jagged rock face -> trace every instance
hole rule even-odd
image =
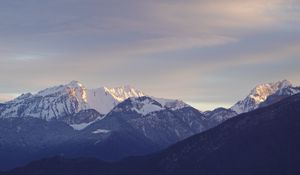
[[[0,118],[17,117],[34,117],[43,119],[47,120],[58,119],[63,118],[61,117],[71,116],[83,110],[94,109],[102,115],[107,113],[120,102],[131,96],[135,97],[144,96],[144,94],[140,91],[129,87],[129,86],[117,88],[102,88],[90,90],[86,89],[82,84],[76,81],[72,81],[70,84],[64,85],[54,87],[43,90],[34,95],[30,94],[24,94],[17,98],[4,104],[5,106],[0,107]]]
[[[45,159],[31,163],[24,167],[18,168],[4,174],[10,175],[37,174],[56,174],[60,175],[67,174],[79,175],[86,174],[90,174],[131,175],[180,175],[184,174],[195,175],[203,174],[208,175],[217,175],[221,174],[236,175],[264,175],[268,174],[277,175],[293,175],[299,174],[300,169],[299,165],[300,159],[300,142],[299,138],[300,130],[300,120],[299,116],[300,112],[300,95],[295,95],[273,105],[240,115],[225,122],[219,126],[175,144],[166,149],[151,155],[145,156],[132,157],[116,162],[105,162],[95,159],[77,158],[79,159],[67,159],[60,157]]]
[[[300,92],[300,88],[298,87],[293,87],[293,86],[289,81],[285,80],[277,82],[259,85],[254,88],[251,92],[244,100],[240,101],[234,105],[231,109],[239,114],[251,111],[260,107],[260,105],[266,101],[268,101],[268,105],[274,103],[271,101],[275,100],[274,102],[279,101],[275,99],[279,98],[281,99],[284,97],[290,96],[296,94]]]
[[[274,83],[262,84],[255,87],[245,99],[238,102],[233,106],[229,109],[222,108],[218,108],[212,111],[205,111],[204,114],[206,117],[210,122],[210,126],[212,127],[217,125],[229,119],[238,115],[239,114],[249,112],[253,110],[257,109],[261,107],[265,107],[280,101],[281,100],[285,98],[296,94],[300,92],[300,87],[295,87],[288,81],[286,80],[282,80],[284,81],[279,81]]]
[[[143,96],[145,97],[135,98],[130,98],[121,103],[115,107],[112,111],[113,112],[126,113],[130,113],[134,112],[142,115],[146,115],[147,114],[155,111],[159,111],[164,109],[162,105],[153,99],[149,97]]]
[[[169,106],[164,106],[155,100],[149,97],[141,97],[139,98],[130,98],[126,100],[118,105],[102,120],[95,123],[89,128],[94,128],[91,130],[118,130],[126,128],[132,128],[138,133],[149,139],[155,143],[164,147],[188,137],[197,133],[199,133],[209,128],[208,123],[203,114],[197,110],[191,107],[187,107],[179,108],[175,110],[174,108],[170,109]]]
[[[73,125],[85,123],[90,123],[98,119],[100,119],[104,117],[104,115],[100,114],[100,113],[93,109],[88,109],[86,110],[81,110],[80,112],[72,114],[72,115],[62,117],[61,120],[62,121],[71,125]]]
[[[43,119],[49,121],[54,119],[64,121],[70,124],[77,124],[80,122],[88,122],[108,112],[115,106],[127,98],[133,96],[145,96],[141,91],[126,86],[117,88],[102,88],[90,90],[86,89],[82,84],[76,81],[72,81],[71,83],[46,89],[41,91],[34,95],[30,94],[24,94],[19,97],[0,106],[0,118],[19,117],[31,117]],[[91,114],[91,111],[87,112],[88,109],[93,109],[97,111],[97,115],[94,110]]]
[[[71,82],[70,84],[63,86],[59,86],[43,90],[34,95],[30,94],[25,94],[13,100],[6,103],[4,107],[1,107],[0,112],[1,110],[0,116],[1,118],[18,117],[32,117],[44,119],[46,120],[59,119],[62,117],[67,116],[88,108],[88,106],[85,100],[86,93],[85,92],[85,88],[80,84],[75,84],[75,82]]]
[[[103,116],[111,111],[117,105],[127,99],[133,97],[142,97],[147,96],[143,92],[129,86],[125,86],[114,88],[103,87],[96,89],[88,89],[78,81],[73,81],[68,84],[45,89],[35,94],[24,94],[19,97],[0,106],[0,118],[21,117],[31,117],[43,119],[48,121],[53,120],[60,120],[68,123],[69,124],[80,124],[80,122],[89,122]],[[170,109],[175,110],[187,106],[184,102],[177,100],[171,100],[153,97],[153,99],[158,99],[161,105]],[[142,112],[146,114],[147,110]]]
[[[237,114],[234,110],[221,108],[203,113],[179,100],[170,100],[146,96],[141,92],[127,86],[122,88],[109,89],[107,88],[101,88],[97,90],[88,90],[81,84],[77,82],[71,82],[70,84],[51,88],[41,91],[35,95],[31,94],[25,94],[7,103],[0,105],[0,162],[6,160],[6,156],[13,152],[14,157],[10,159],[10,166],[15,165],[19,165],[13,160],[19,160],[24,163],[24,162],[47,155],[53,155],[62,154],[70,156],[92,156],[96,155],[99,158],[107,160],[114,160],[134,155],[144,154],[159,150],[193,135],[197,134],[221,123]],[[249,97],[249,101],[253,100],[255,104],[259,100],[259,106],[272,104],[276,101],[296,93],[300,90],[300,88],[292,87],[286,82],[282,82],[263,86],[254,89]],[[113,108],[105,116],[97,110],[107,109]],[[94,104],[95,108],[91,108]],[[257,108],[249,108],[249,110]]]

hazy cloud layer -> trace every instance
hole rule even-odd
[[[283,79],[289,79],[296,84],[300,84],[300,2],[296,0],[253,0],[248,2],[243,0],[156,0],[151,1],[141,0],[47,0],[43,1],[35,0],[22,1],[18,0],[1,0],[0,5],[0,101],[5,101],[15,94],[29,91],[34,92],[49,86],[66,83],[74,79],[81,81],[89,87],[110,86],[115,86],[123,84],[130,84],[143,90],[152,95],[173,98],[180,98],[202,109],[212,108],[221,105],[229,106],[246,95],[255,84]]]

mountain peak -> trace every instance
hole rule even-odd
[[[42,90],[37,93],[38,96],[43,96],[43,97],[59,93],[65,94],[63,93],[69,93],[69,94],[74,96],[75,90],[78,90],[83,92],[80,93],[84,93],[83,90],[81,89],[85,89],[85,88],[81,82],[77,81],[74,80],[69,83],[64,85],[55,86]]]
[[[86,88],[81,82],[74,80],[67,84],[51,87],[40,91],[36,94],[25,94],[10,102],[5,109],[3,108],[0,118],[3,117],[7,118],[13,116],[42,118],[47,120],[58,119],[66,120],[66,117],[71,116],[83,110],[93,109],[102,115],[106,115],[115,107],[119,104],[128,99],[133,109],[138,113],[145,115],[151,112],[165,109],[174,110],[178,110],[189,106],[180,100],[174,100],[151,97],[148,96],[140,90],[128,85],[110,88],[106,87],[91,89]]]
[[[254,93],[260,89],[264,89],[263,88],[265,89],[267,88],[269,89],[273,89],[278,90],[278,89],[291,87],[293,86],[291,82],[287,80],[283,80],[275,82],[261,84],[257,85],[252,91],[251,93]]]
[[[252,99],[254,99],[256,104],[258,104],[266,100],[268,96],[269,96],[273,94],[282,89],[292,87],[292,83],[290,81],[286,80],[282,80],[282,81],[275,82],[263,84],[258,85],[253,89],[249,95]]]
[[[24,94],[13,100],[9,102],[9,106],[0,114],[0,118],[2,117],[19,116],[26,116],[40,118],[48,120],[54,119],[59,119],[66,116],[72,115],[81,111],[81,110],[94,109],[101,114],[104,115],[106,114],[118,104],[128,98],[133,97],[140,97],[145,95],[142,91],[135,89],[128,85],[115,88],[106,88],[88,89],[79,81],[74,80],[69,83],[64,85],[55,86],[42,90],[37,93],[33,95],[29,93],[28,94]]]
[[[114,108],[113,112],[135,112],[142,115],[146,115],[152,112],[159,111],[165,109],[161,104],[150,97],[144,96],[140,97],[132,97],[127,99]]]
[[[165,107],[171,110],[178,110],[186,107],[190,107],[191,106],[187,104],[181,100],[173,100],[161,98],[155,98],[155,97],[153,98]]]
[[[72,81],[65,86],[72,87],[84,87],[84,85],[80,82],[76,80],[74,80]]]
[[[266,101],[269,97],[275,94],[279,96],[291,95],[295,94],[299,92],[298,88],[293,87],[292,83],[290,81],[286,80],[283,80],[275,82],[262,84],[258,85],[253,89],[252,89],[250,93],[244,100],[240,101],[231,108],[233,110],[238,113],[241,113],[248,112],[255,109],[259,107],[259,105]]]
[[[292,87],[293,85],[291,82],[291,81],[285,79],[281,81],[276,82],[281,85],[279,86],[281,87]]]

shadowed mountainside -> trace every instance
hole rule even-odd
[[[275,175],[295,175],[300,173],[300,93],[273,105],[240,115],[227,121],[220,125],[203,133],[193,136],[172,146],[165,150],[155,154],[147,156],[127,158],[115,163],[108,163],[93,159],[65,159],[61,157],[56,157],[34,162],[24,167],[13,170],[4,174],[14,175],[29,174],[33,175],[68,174],[76,175],[87,174],[104,174],[108,175],[131,174],[154,174],[158,175],[167,174],[199,174],[214,175],[223,174],[240,175],[238,174],[251,175],[253,174],[260,175],[270,174]]]

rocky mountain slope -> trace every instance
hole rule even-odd
[[[296,175],[300,173],[300,168],[299,164],[300,160],[300,107],[300,95],[298,94],[267,107],[255,110],[251,112],[242,114],[225,122],[217,127],[197,135],[191,137],[174,145],[163,151],[147,156],[128,158],[118,162],[113,163],[103,162],[96,159],[67,159],[60,157],[55,157],[34,162],[24,167],[7,172],[2,174],[9,175],[29,174],[33,175],[68,174],[79,175],[88,174],[92,175],[96,174],[117,175],[136,175],[141,174],[148,175],[169,175],[195,174],[217,175],[222,174],[241,175],[239,174],[250,175],[254,174],[259,175],[271,174],[274,175]]]
[[[45,120],[40,118],[28,117],[12,117],[0,119],[0,162],[6,162],[0,165],[0,169],[12,168],[30,161],[46,157],[57,155],[64,155],[67,157],[78,157],[83,156],[92,157],[96,157],[103,160],[117,160],[129,156],[147,154],[164,148],[188,137],[208,129],[209,126],[203,114],[195,109],[178,101],[173,101],[172,103],[179,103],[176,108],[168,103],[160,103],[150,97],[142,96],[144,97],[130,98],[120,103],[115,107],[103,118],[100,113],[93,109],[82,110],[77,113],[63,117],[58,120]],[[91,119],[93,122],[87,124]]]
[[[265,103],[271,104],[276,102],[279,101],[285,97],[287,97],[296,94],[300,92],[300,87],[294,87],[291,82],[290,82],[286,80],[282,80],[277,82],[264,84],[259,85],[252,89],[250,93],[245,99],[238,102],[233,106],[231,107],[231,111],[232,110],[238,113],[238,114],[248,112],[258,108],[261,106],[266,106],[267,104]]]
[[[100,119],[112,110],[118,104],[131,97],[139,97],[146,96],[146,94],[139,90],[128,86],[113,88],[102,87],[97,89],[87,89],[84,85],[77,81],[73,81],[66,85],[62,85],[45,89],[35,94],[27,93],[20,96],[13,100],[0,105],[0,118],[21,117],[30,117],[43,119],[48,121],[53,120],[60,120],[64,121],[68,124],[82,124],[79,122],[88,123]],[[164,107],[173,108],[181,108],[187,106],[186,104],[178,100],[169,100],[160,98],[156,98]],[[83,120],[81,114],[85,112],[85,115],[87,115],[86,111],[91,109],[95,110],[98,114],[94,113]],[[81,115],[80,119],[76,119],[74,118]]]
[[[204,113],[211,122],[211,125],[214,126],[219,124],[225,121],[230,118],[237,116],[239,114],[249,112],[259,108],[268,106],[290,96],[300,93],[300,87],[294,86],[293,87],[292,83],[286,80],[281,81],[257,85],[256,87],[252,89],[248,96],[243,99],[239,101],[229,109],[223,108],[218,108],[214,110],[210,111],[205,111]]]
[[[57,155],[64,155],[69,158],[81,156],[96,157],[103,160],[118,160],[128,156],[148,154],[155,151],[158,151],[182,140],[199,133],[203,132],[224,122],[238,115],[233,109],[218,108],[212,111],[201,112],[179,100],[171,100],[147,96],[140,91],[132,88],[128,86],[120,88],[104,88],[96,90],[88,90],[78,82],[74,81],[66,85],[51,88],[41,91],[36,94],[25,94],[9,102],[0,105],[0,162],[5,162],[0,165],[0,169],[12,168],[30,161],[46,157]],[[257,87],[264,87],[277,89],[262,99],[256,108],[266,107],[298,92],[298,88],[285,81]],[[257,88],[251,92],[260,92],[261,88]],[[251,99],[253,95],[249,95],[246,99]],[[103,109],[110,109],[106,114]],[[97,107],[90,107],[98,103]],[[255,98],[261,98],[256,95]],[[270,88],[267,92],[271,92]],[[241,102],[240,104],[248,104]],[[102,109],[102,113],[98,112]],[[249,107],[246,109],[253,109]]]

